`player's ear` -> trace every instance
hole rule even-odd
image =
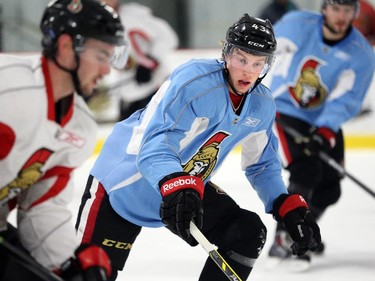
[[[57,43],[57,58],[63,66],[64,65],[69,66],[66,64],[73,62],[74,62],[74,57],[73,42],[71,37],[67,34],[63,34],[58,38]]]

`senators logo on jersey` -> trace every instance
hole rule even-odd
[[[210,138],[188,162],[183,166],[183,170],[191,175],[198,176],[204,181],[210,174],[216,165],[218,152],[219,152],[221,142],[229,135],[223,132],[219,132]]]
[[[25,164],[22,168],[17,177],[5,186],[0,188],[0,206],[6,203],[10,200],[15,197],[35,183],[41,178],[42,174],[41,170],[43,166],[53,152],[49,150],[45,149],[41,149],[33,154]]]
[[[289,91],[293,100],[297,102],[300,107],[305,108],[314,108],[320,106],[325,100],[327,96],[327,90],[322,86],[318,74],[315,72],[320,64],[314,59],[310,59],[306,62],[305,62],[301,70],[300,75],[295,86],[296,87],[289,87]]]

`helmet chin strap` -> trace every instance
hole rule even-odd
[[[74,88],[79,96],[84,96],[82,91],[81,88],[80,82],[78,76],[78,69],[80,64],[80,60],[79,56],[76,51],[75,53],[76,67],[73,69],[69,69],[61,65],[57,60],[55,56],[52,58],[55,64],[62,70],[69,73],[71,75],[73,83]]]

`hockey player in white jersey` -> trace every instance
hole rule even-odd
[[[74,169],[83,163],[92,153],[96,140],[96,123],[82,97],[91,95],[98,81],[110,72],[110,61],[116,55],[114,62],[125,64],[126,60],[126,45],[123,37],[124,29],[117,15],[109,6],[94,0],[73,1],[69,0],[58,0],[50,3],[45,10],[41,22],[43,54],[30,56],[0,54],[0,236],[13,246],[18,246],[24,255],[28,255],[42,265],[67,280],[106,280],[111,270],[108,255],[97,245],[83,245],[79,247],[71,219],[72,215],[67,205],[70,201],[73,193],[72,176]],[[41,280],[29,272],[0,245],[0,280]],[[7,222],[10,211],[17,209],[17,227]]]
[[[169,57],[172,52],[178,47],[179,41],[177,34],[169,24],[165,20],[154,15],[152,11],[149,7],[133,2],[120,4],[118,0],[106,0],[106,2],[117,11],[124,26],[126,26],[126,31],[125,35],[130,47],[129,59],[126,67],[121,70],[114,69],[103,81],[98,89],[98,94],[93,96],[89,101],[89,105],[92,109],[97,120],[101,122],[122,120],[128,117],[135,111],[146,106],[152,97],[171,72]]]
[[[123,269],[133,244],[142,227],[160,227],[165,226],[192,246],[198,244],[190,234],[189,225],[192,219],[211,242],[219,247],[219,251],[242,280],[247,279],[266,241],[266,228],[256,213],[240,208],[232,198],[212,182],[211,178],[231,151],[242,144],[242,167],[249,182],[264,203],[265,211],[286,224],[295,242],[292,248],[295,254],[301,255],[310,249],[315,249],[320,243],[320,232],[303,198],[297,195],[289,195],[281,177],[281,167],[277,150],[277,140],[272,131],[276,108],[270,92],[261,82],[273,63],[276,44],[271,23],[245,14],[228,29],[220,60],[210,59],[192,60],[178,67],[164,83],[144,110],[140,110],[116,125],[107,140],[91,172],[79,212],[76,226],[81,243],[96,243],[103,246],[111,258],[113,275],[112,280],[116,280],[116,272]],[[199,281],[226,280],[228,279],[209,257],[199,277]]]
[[[283,126],[277,126],[283,160],[286,168],[290,173],[288,189],[290,193],[302,194],[307,201],[315,219],[320,218],[326,209],[338,201],[341,193],[340,183],[342,175],[319,158],[318,151],[324,151],[338,163],[344,163],[344,148],[342,124],[356,116],[361,109],[364,98],[374,73],[374,51],[359,31],[352,27],[352,23],[358,11],[358,0],[323,0],[320,13],[301,11],[289,13],[275,25],[275,32],[278,43],[278,59],[274,67],[270,88],[274,95],[278,114],[276,119],[280,120],[307,137],[305,145],[298,144],[286,131]],[[290,254],[290,238],[287,234],[283,225],[278,222],[275,240],[269,252],[269,256],[294,270],[304,270],[309,267],[311,256],[307,254],[297,259]],[[323,246],[318,252],[324,251]]]

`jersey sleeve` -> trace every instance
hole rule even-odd
[[[281,167],[281,163],[278,152],[278,141],[272,130],[272,124],[267,131],[259,132],[259,133],[248,138],[242,146],[242,167],[245,171],[245,174],[250,183],[255,190],[265,206],[265,211],[268,213],[272,211],[273,207],[273,203],[278,196],[284,193],[288,193],[284,182],[282,178]]]

